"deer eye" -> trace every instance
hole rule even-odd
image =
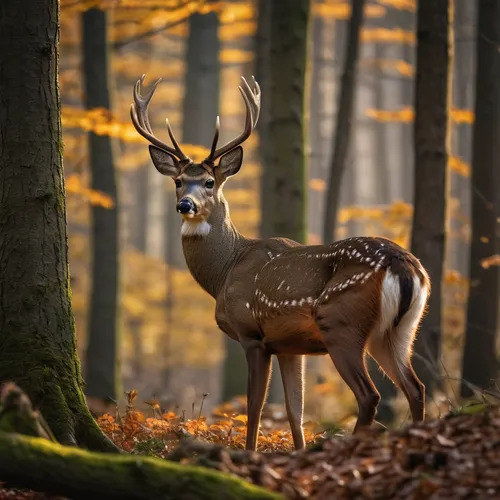
[[[175,184],[176,188],[180,188],[182,185],[182,183],[180,179],[175,179]]]
[[[208,179],[205,184],[205,187],[209,189],[212,189],[214,186],[214,180],[212,179]]]

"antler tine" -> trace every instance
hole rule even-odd
[[[245,125],[243,132],[237,137],[220,148],[216,149],[215,150],[219,134],[219,122],[217,119],[216,131],[210,155],[206,160],[212,162],[224,154],[235,148],[244,142],[251,134],[257,123],[260,111],[260,88],[254,79],[256,86],[255,91],[252,90],[244,78],[242,76],[243,86],[238,87],[243,98],[246,110]]]
[[[166,122],[167,128],[169,136],[174,147],[178,154],[186,158],[176,140],[169,122],[168,118],[167,117]]]
[[[260,112],[260,102],[261,94],[260,87],[253,76],[252,77],[255,88],[253,91],[244,77],[241,77],[243,84],[242,88],[240,85],[240,91],[245,93],[251,105],[252,111],[252,117],[253,129],[257,124]]]
[[[209,158],[213,157],[215,153],[218,140],[220,131],[220,119],[218,115],[216,119],[216,124],[214,137]]]
[[[183,153],[175,139],[168,120],[167,123],[168,132],[174,146],[173,148],[159,139],[154,135],[149,121],[148,108],[150,102],[158,85],[161,81],[161,78],[154,82],[150,91],[143,96],[141,93],[141,85],[144,81],[146,75],[142,75],[140,79],[135,83],[133,94],[134,102],[131,106],[130,111],[131,119],[137,132],[153,144],[158,147],[169,152],[181,160],[187,160],[187,156]]]
[[[144,73],[136,83],[134,87],[134,102],[139,110],[138,118],[141,125],[145,127],[148,131],[148,132],[152,133],[152,129],[150,125],[148,114],[148,107],[151,100],[158,84],[161,82],[161,78],[155,81],[152,86],[150,91],[144,96],[142,97],[141,88],[144,83],[145,75]]]

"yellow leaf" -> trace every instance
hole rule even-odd
[[[310,179],[308,187],[314,191],[317,191],[322,192],[326,190],[326,184],[324,180],[316,178]]]
[[[487,269],[492,266],[500,266],[500,254],[496,254],[486,258],[481,261],[481,266],[486,269]]]

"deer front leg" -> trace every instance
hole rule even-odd
[[[285,395],[286,409],[295,447],[297,449],[303,449],[305,446],[304,432],[302,426],[303,422],[304,400],[304,366],[305,356],[277,355],[282,377]]]
[[[256,341],[243,346],[245,351],[248,367],[247,409],[248,415],[246,449],[253,451],[257,449],[258,434],[263,406],[266,395],[270,377],[271,369],[271,357],[261,342]]]

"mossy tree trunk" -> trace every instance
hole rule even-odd
[[[92,206],[92,288],[90,300],[90,315],[88,341],[85,362],[86,393],[90,402],[96,399],[105,404],[117,399],[121,393],[120,387],[118,317],[119,256],[118,243],[118,199],[111,138],[106,135],[98,135],[91,132],[88,137],[91,172],[91,187],[108,195],[113,199],[114,205],[110,209],[96,205]],[[108,69],[107,12],[97,9],[90,9],[82,14],[83,28],[83,64],[85,84],[85,100],[87,109],[100,108],[111,110]]]
[[[33,489],[56,495],[63,495],[75,500],[86,500],[90,498],[112,500],[169,500],[173,499],[180,500],[277,500],[281,497],[277,494],[247,483],[241,479],[206,468],[175,463],[169,461],[134,455],[113,456],[76,449],[65,448],[44,439],[0,432],[0,478],[10,486]]]
[[[113,444],[103,435],[86,407],[76,345],[74,321],[70,299],[67,247],[65,195],[62,164],[62,145],[58,80],[59,6],[58,0],[2,0],[0,6],[0,166],[0,381],[13,380],[26,391],[40,410],[59,441],[68,444],[78,444],[97,450],[116,450]]]
[[[487,389],[493,384],[498,375],[496,340],[500,332],[500,266],[496,265],[484,268],[481,264],[484,259],[500,253],[500,169],[498,162],[500,155],[500,88],[498,83],[500,76],[500,5],[497,0],[480,0],[478,13],[476,49],[477,54],[475,121],[473,132],[472,175],[472,231],[471,240],[469,293],[465,343],[463,356],[461,393],[464,398],[473,395],[468,382],[482,389]]]
[[[452,29],[453,17],[453,0],[423,0],[418,3],[417,18],[417,61],[416,65],[414,134],[415,160],[414,212],[411,239],[411,250],[420,260],[429,273],[432,285],[432,291],[429,304],[429,312],[422,322],[415,346],[414,367],[419,377],[426,386],[428,396],[432,397],[433,390],[439,382],[438,376],[440,369],[442,314],[442,284],[445,260],[446,211],[449,194],[448,160],[450,152],[450,121],[453,45]]]

